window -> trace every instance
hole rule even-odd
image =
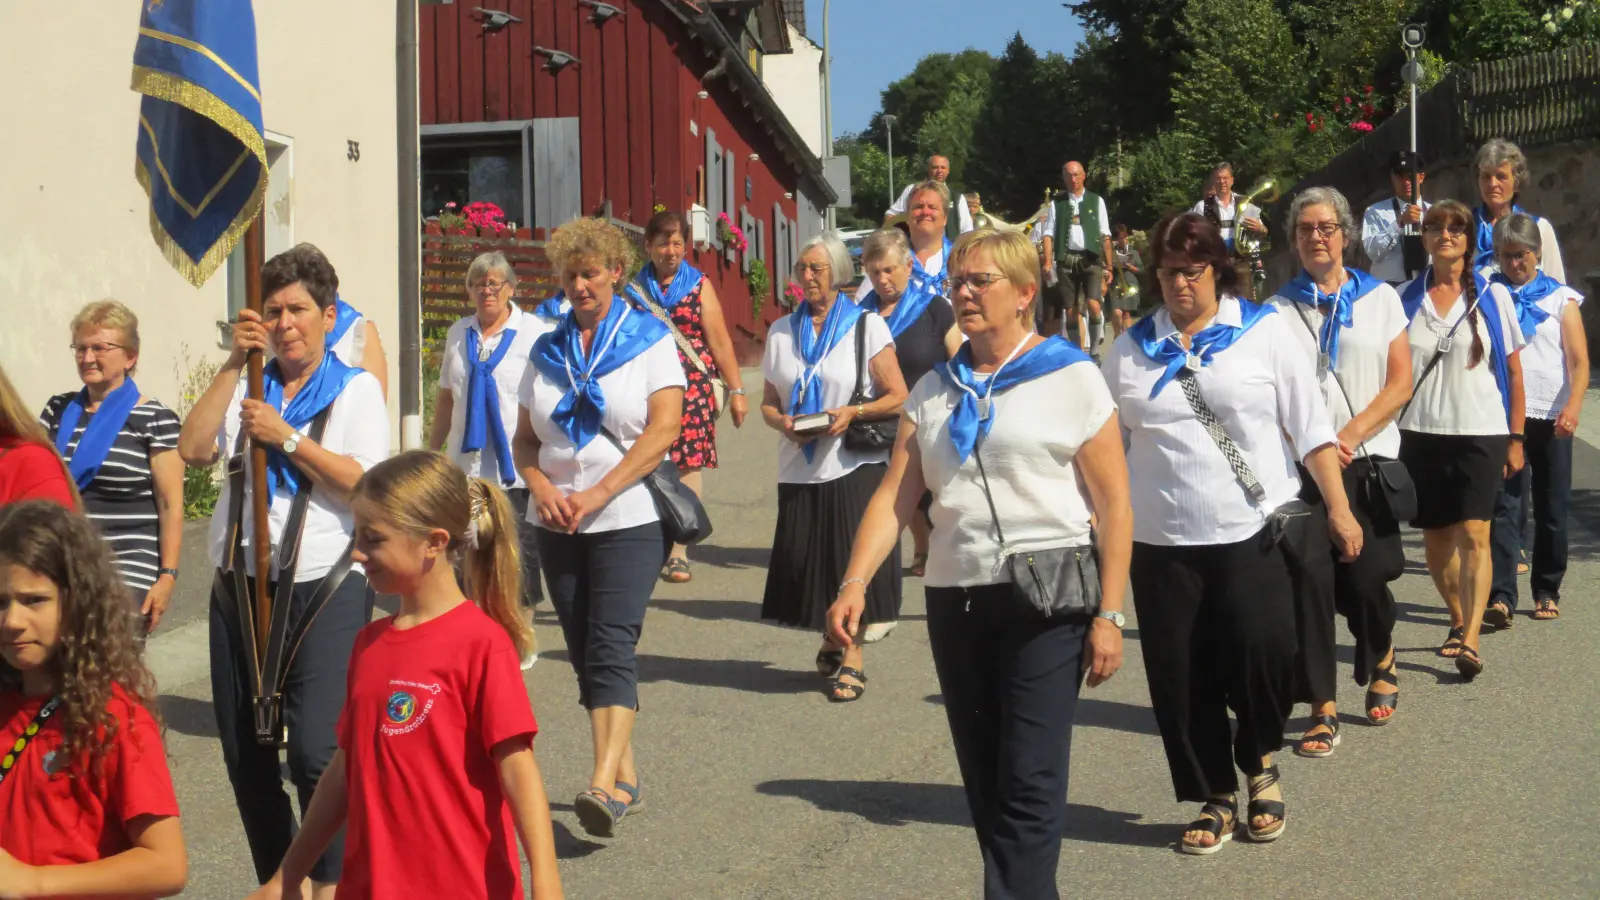
[[[470,144],[424,145],[421,156],[421,201],[423,216],[435,216],[449,203],[454,202],[461,206],[475,202],[491,202],[503,210],[508,221],[523,221],[524,167],[521,137]]]
[[[293,183],[293,138],[269,131],[265,134],[268,165],[268,186],[261,213],[264,230],[264,261],[294,246],[292,187]],[[241,240],[230,255],[224,267],[226,290],[226,314],[221,326],[236,320],[239,312],[246,306],[246,273],[243,241]],[[223,347],[231,346],[231,336],[224,327],[219,341]]]

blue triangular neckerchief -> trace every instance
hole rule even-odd
[[[885,319],[892,336],[897,339],[911,325],[919,319],[932,303],[940,298],[940,294],[928,280],[913,274],[908,281],[906,289],[890,314]],[[880,299],[875,289],[869,291],[860,302],[860,306],[865,310],[880,314]]]
[[[533,314],[549,323],[556,323],[571,310],[563,291],[559,292],[543,301],[534,308]]]
[[[620,292],[614,294],[607,315],[597,325],[589,354],[584,353],[579,325],[570,313],[562,318],[557,328],[541,336],[535,344],[530,358],[542,374],[556,383],[568,385],[565,394],[550,415],[550,421],[562,430],[579,451],[600,433],[607,402],[598,380],[621,368],[667,335],[668,327],[655,317],[641,313],[635,316],[629,299]]]
[[[654,263],[647,263],[641,270],[637,279],[650,300],[669,313],[700,284],[704,276],[700,270],[685,260],[681,262],[675,274],[664,292],[657,277]]]
[[[1480,204],[1473,212],[1474,228],[1474,257],[1472,265],[1474,269],[1498,267],[1493,243],[1493,234],[1494,222],[1490,220],[1486,204]],[[1524,209],[1514,203],[1505,215],[1526,214]],[[1540,220],[1537,217],[1533,217],[1536,223]]]
[[[948,275],[949,254],[953,245],[951,240],[947,237],[942,237],[941,260],[941,269],[938,275],[931,275],[913,251],[912,256],[912,271],[913,277],[919,277],[930,283],[938,293],[945,293]]]
[[[85,428],[82,436],[71,454],[67,452],[78,423],[86,412],[89,399],[87,388],[82,389],[68,401],[61,413],[55,440],[56,449],[67,462],[69,471],[80,491],[87,488],[94,479],[132,411],[139,405],[140,391],[132,378],[125,378],[124,383],[107,394]]]
[[[1510,421],[1510,395],[1508,355],[1497,301],[1490,282],[1480,273],[1473,272],[1478,307],[1483,316],[1490,341],[1489,357],[1493,374],[1500,393],[1508,425]],[[1409,322],[1414,319],[1422,307],[1433,273],[1432,267],[1407,285],[1402,293],[1402,304]],[[1470,312],[1470,308],[1463,311],[1463,318]]]
[[[1490,278],[1490,282],[1504,286],[1513,299],[1519,324],[1525,339],[1530,340],[1538,326],[1550,317],[1550,313],[1539,305],[1540,301],[1565,285],[1540,270],[1530,281],[1520,286],[1512,285],[1503,273],[1497,272]]]
[[[510,349],[518,331],[507,326],[501,330],[498,344],[486,360],[480,360],[480,332],[470,322],[466,329],[463,346],[464,362],[467,368],[467,391],[463,435],[460,449],[465,452],[480,451],[491,438],[501,483],[508,486],[516,482],[516,473],[509,440],[500,407],[499,388],[493,374]]]
[[[1303,271],[1281,289],[1280,296],[1316,309],[1326,302],[1331,305],[1317,339],[1319,358],[1325,354],[1329,370],[1337,365],[1342,330],[1353,326],[1353,310],[1355,302],[1385,283],[1359,269],[1346,269],[1347,278],[1334,295],[1322,294],[1307,272]]]
[[[348,383],[362,371],[343,362],[328,349],[316,370],[296,395],[285,406],[284,399],[284,383],[278,360],[271,361],[264,368],[264,402],[279,412],[287,425],[299,431],[310,425],[315,418],[338,398]],[[268,446],[267,487],[269,496],[275,493],[280,485],[293,494],[300,489],[302,474],[279,448]]]
[[[336,294],[335,300],[336,318],[334,328],[328,335],[325,342],[327,347],[331,348],[335,347],[353,325],[362,318],[362,314],[343,300]]]
[[[934,368],[947,385],[960,391],[962,395],[951,414],[948,429],[959,460],[962,464],[973,452],[979,439],[987,437],[994,423],[995,411],[989,397],[1077,363],[1091,362],[1091,357],[1059,334],[1004,363],[980,382],[972,368],[970,343],[964,344],[951,360],[935,364]]]
[[[810,302],[800,304],[790,316],[790,325],[796,353],[802,364],[802,372],[792,385],[788,414],[795,417],[821,412],[825,410],[821,388],[815,384],[820,377],[818,367],[831,351],[853,328],[865,311],[842,292],[830,308],[818,333],[812,328]],[[808,463],[813,462],[816,444],[814,439],[801,446],[802,451]]]
[[[1277,307],[1269,305],[1261,305],[1235,298],[1240,308],[1240,325],[1234,326],[1215,321],[1191,337],[1191,348],[1186,351],[1177,340],[1176,334],[1158,339],[1155,334],[1155,320],[1158,310],[1139,320],[1129,330],[1134,342],[1149,359],[1164,366],[1164,372],[1153,385],[1149,397],[1154,399],[1168,383],[1175,379],[1186,365],[1196,370],[1210,364],[1215,355],[1228,348]]]

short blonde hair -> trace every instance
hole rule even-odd
[[[86,304],[72,319],[70,325],[72,339],[76,341],[79,334],[85,329],[102,328],[118,331],[123,335],[122,343],[131,356],[137,356],[140,349],[140,341],[137,316],[123,304],[113,299],[106,299]]]
[[[1042,279],[1037,248],[1027,236],[1019,232],[981,228],[963,234],[954,242],[946,264],[947,270],[965,270],[967,261],[973,254],[981,252],[988,254],[1000,272],[1020,292],[1032,287],[1037,302],[1038,288]]]
[[[558,274],[570,264],[597,259],[608,268],[621,268],[626,276],[634,258],[632,245],[620,229],[601,219],[581,216],[561,226],[549,238],[546,247],[546,254]]]
[[[918,194],[931,191],[940,195],[947,212],[952,202],[950,189],[945,183],[930,179],[915,184],[908,195],[906,202],[908,207],[913,203],[915,198]]]

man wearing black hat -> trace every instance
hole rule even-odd
[[[1420,274],[1427,265],[1427,258],[1421,242],[1421,219],[1428,205],[1413,198],[1414,186],[1419,189],[1426,176],[1417,157],[1409,150],[1400,150],[1391,156],[1389,164],[1390,180],[1395,195],[1385,201],[1375,202],[1366,209],[1363,219],[1362,242],[1371,262],[1370,273],[1397,288]]]

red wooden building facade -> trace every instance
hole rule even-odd
[[[833,198],[817,161],[761,84],[757,73],[762,55],[789,50],[780,0],[492,0],[498,11],[458,3],[422,7],[420,37],[424,215],[435,215],[446,202],[496,201],[518,225],[550,229],[575,216],[604,213],[641,226],[659,206],[686,213],[695,204],[708,210],[709,240],[689,255],[715,285],[736,338],[760,338],[780,309],[781,290],[798,244],[815,229],[813,210],[824,209]],[[744,230],[748,244],[743,254],[723,244],[715,227],[719,212]],[[760,259],[769,271],[771,285],[761,298],[751,298],[750,262]]]

